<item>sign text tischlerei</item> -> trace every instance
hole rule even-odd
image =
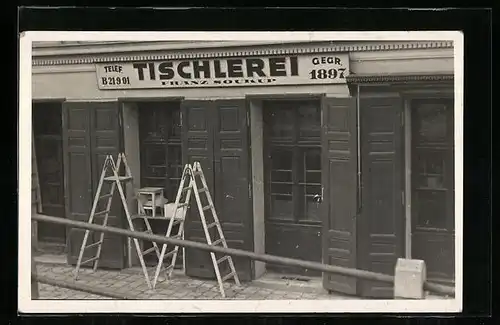
[[[334,55],[319,55],[259,57],[216,59],[201,59],[179,60],[100,64],[97,67],[97,76],[100,89],[125,89],[158,88],[212,87],[266,85],[285,85],[345,83],[345,79],[348,74],[348,58],[346,54],[338,54]]]

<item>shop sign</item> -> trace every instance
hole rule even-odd
[[[349,72],[349,63],[347,53],[337,54],[305,55],[293,56],[254,57],[213,59],[196,59],[157,61],[150,61],[119,63],[107,63],[97,64],[97,79],[99,88],[104,90],[121,89],[182,88],[209,87],[252,86],[286,85],[329,84],[339,84],[346,83],[346,78]]]

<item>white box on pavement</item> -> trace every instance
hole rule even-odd
[[[398,258],[395,269],[394,296],[395,299],[401,298],[404,299],[425,299],[425,294],[423,286],[426,280],[426,266],[424,261],[421,260]]]

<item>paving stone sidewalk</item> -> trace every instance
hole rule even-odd
[[[170,281],[158,283],[154,292],[148,288],[142,273],[131,270],[118,271],[98,270],[94,272],[86,268],[80,270],[78,283],[103,289],[125,295],[128,299],[181,300],[207,300],[222,299],[245,300],[298,300],[355,299],[343,296],[329,294],[325,292],[302,292],[298,289],[292,290],[283,290],[258,287],[248,283],[243,283],[239,288],[233,283],[224,283],[227,298],[222,298],[216,281],[194,279],[181,274],[175,274]],[[39,299],[63,299],[67,300],[96,299],[114,299],[72,290],[39,283]],[[38,275],[48,277],[52,279],[73,282],[73,276],[74,268],[69,266],[38,264],[37,269]]]

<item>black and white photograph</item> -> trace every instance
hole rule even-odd
[[[19,309],[31,313],[93,312],[97,313],[208,312],[458,312],[462,309],[463,35],[459,32],[112,32],[32,32],[21,34],[19,158],[19,238]]]

